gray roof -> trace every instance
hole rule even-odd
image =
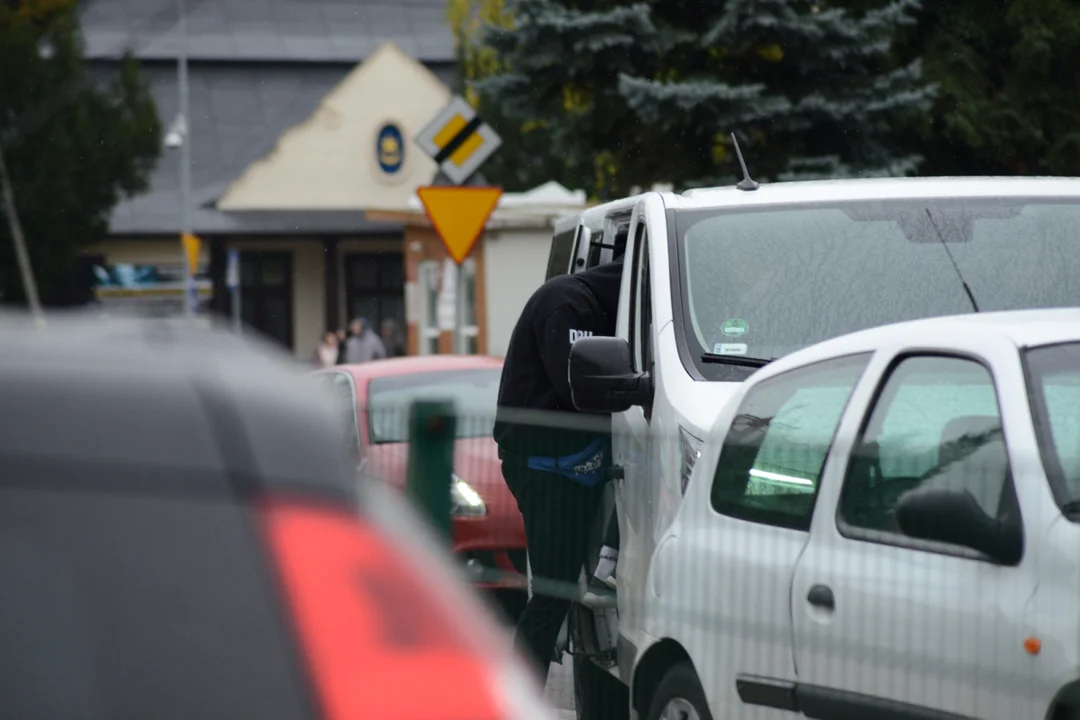
[[[192,59],[232,61],[361,62],[385,40],[394,40],[408,55],[425,62],[449,62],[454,60],[453,38],[445,19],[445,0],[186,0],[188,54]],[[116,59],[129,48],[141,59],[175,59],[178,48],[177,18],[180,0],[83,0],[81,13],[87,56],[92,59]]]
[[[321,99],[352,69],[353,65],[272,63],[243,64],[192,63],[189,68],[189,94],[193,165],[192,174],[193,229],[196,233],[257,234],[338,233],[361,234],[398,230],[398,225],[367,222],[363,212],[336,212],[292,211],[222,213],[213,206],[225,190],[252,162],[270,153],[283,132],[309,118]],[[160,158],[147,193],[119,203],[111,218],[111,231],[115,236],[176,233],[179,226],[179,151],[166,149]],[[176,70],[174,63],[143,63],[142,72],[151,87],[165,131],[176,116],[178,104]],[[118,64],[98,62],[95,68],[104,75],[115,71]],[[444,82],[451,82],[452,68],[433,68]]]

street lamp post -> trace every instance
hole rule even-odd
[[[181,238],[191,232],[190,210],[191,206],[191,145],[189,119],[189,96],[188,73],[186,7],[185,0],[178,0],[178,41],[179,45],[177,61],[179,108],[178,126],[176,130],[180,136],[180,224]],[[181,255],[183,259],[184,283],[184,293],[183,302],[185,317],[191,317],[194,313],[194,285],[192,273],[182,239],[181,241]]]

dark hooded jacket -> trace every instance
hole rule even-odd
[[[597,434],[575,429],[526,425],[513,422],[513,414],[504,411],[513,408],[574,413],[568,377],[568,363],[571,344],[578,338],[592,336],[614,336],[623,266],[622,259],[572,275],[557,276],[544,283],[527,302],[512,333],[503,367],[498,397],[498,410],[493,435],[505,460],[508,456],[523,457],[533,456],[560,457],[579,452],[596,439]],[[603,420],[610,436],[610,417]]]

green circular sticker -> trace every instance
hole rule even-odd
[[[735,318],[726,320],[721,326],[720,330],[723,335],[730,337],[739,337],[746,333],[748,329],[748,324],[744,319]]]

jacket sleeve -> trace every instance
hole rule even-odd
[[[573,339],[594,334],[596,330],[593,315],[575,304],[568,303],[559,307],[538,324],[536,338],[542,361],[553,388],[564,406],[568,409],[574,408],[572,400],[568,374],[569,354]]]

